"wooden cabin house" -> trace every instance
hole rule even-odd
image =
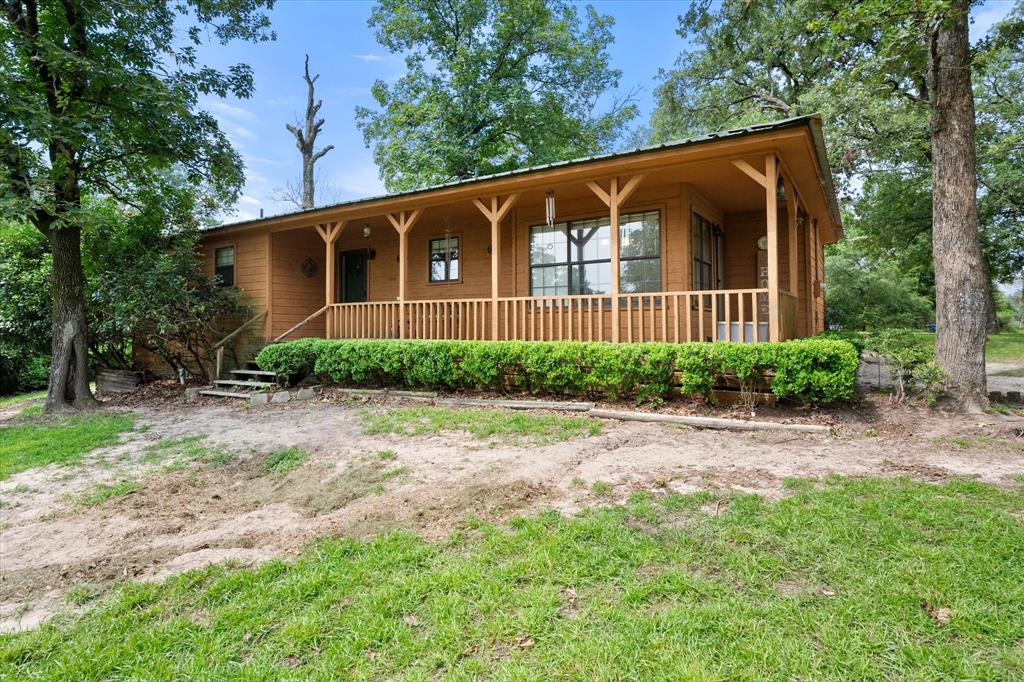
[[[816,334],[823,329],[823,246],[841,238],[842,226],[818,116],[804,116],[635,150],[583,158],[212,228],[201,239],[206,269],[225,286],[239,287],[261,316],[245,330],[251,351],[266,343],[305,337],[375,339],[577,340],[614,342],[685,341],[755,342],[784,340]]]

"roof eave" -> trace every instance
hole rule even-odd
[[[809,127],[815,150],[818,155],[819,175],[827,185],[829,195],[827,199],[834,214],[835,223],[841,230],[827,157],[823,155],[823,141],[820,130],[820,115],[810,115],[791,118],[764,124],[759,124],[731,130],[712,133],[702,136],[619,152],[603,154],[508,171],[401,192],[364,198],[262,218],[223,224],[204,230],[204,235],[231,229],[251,228],[306,216],[313,218],[319,215],[327,216],[339,210],[355,208],[361,205],[390,200],[408,199],[444,190],[494,182],[557,169],[567,169],[581,165],[623,160],[643,154],[672,151],[702,144],[708,144],[789,129],[805,125]],[[811,121],[817,121],[816,128]]]

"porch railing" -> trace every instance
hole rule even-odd
[[[736,289],[730,290],[637,293],[619,295],[617,308],[611,295],[524,297],[498,298],[496,308],[492,299],[467,299],[333,304],[327,309],[327,333],[329,338],[396,338],[462,340],[492,340],[492,315],[497,315],[498,340],[554,340],[607,341],[613,339],[613,326],[618,325],[620,341],[629,342],[680,342],[706,340],[757,342],[768,339],[768,312],[767,289]],[[795,326],[795,296],[791,301],[780,295],[780,306],[793,311],[790,318]]]

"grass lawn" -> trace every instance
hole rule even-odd
[[[359,413],[366,434],[378,434],[391,433],[410,436],[434,435],[444,431],[463,431],[478,439],[498,437],[513,441],[536,443],[562,441],[580,437],[598,435],[602,432],[602,422],[582,417],[535,414],[505,410],[452,409],[440,407],[421,407],[397,408],[382,410],[364,410]]]
[[[1018,328],[1009,328],[997,334],[989,336],[986,348],[986,359],[995,362],[1003,362],[1024,361],[1024,329]]]
[[[160,583],[132,583],[97,601],[82,615],[64,615],[34,631],[0,637],[0,677],[12,679],[497,679],[1007,679],[1024,677],[1024,523],[1024,489],[1006,491],[968,481],[937,485],[900,480],[834,478],[820,484],[791,482],[793,495],[776,504],[755,496],[671,495],[657,502],[639,493],[625,506],[586,511],[571,519],[551,512],[513,521],[509,529],[469,522],[445,542],[433,545],[407,533],[392,533],[365,543],[338,539],[313,545],[294,563],[275,561],[254,569],[207,568]]]
[[[992,362],[1005,362],[1024,361],[1024,329],[1016,328],[1008,328],[996,334],[989,335],[986,347],[986,360]],[[935,334],[928,332],[915,332],[914,335],[933,346],[935,341]]]
[[[119,434],[132,429],[134,422],[134,414],[106,414],[99,413],[64,417],[55,420],[0,427],[0,481],[17,472],[54,463],[74,463],[79,461],[84,454],[96,448],[116,444]]]
[[[46,389],[32,392],[9,395],[9,396],[0,397],[0,409],[2,409],[18,403],[33,400],[39,400],[46,397],[47,392]]]

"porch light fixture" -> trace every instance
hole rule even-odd
[[[548,227],[552,227],[554,225],[555,215],[555,196],[553,191],[547,191],[545,202],[546,212],[546,223]]]
[[[369,238],[371,235],[371,229],[368,223],[364,223],[362,234],[364,238]]]

